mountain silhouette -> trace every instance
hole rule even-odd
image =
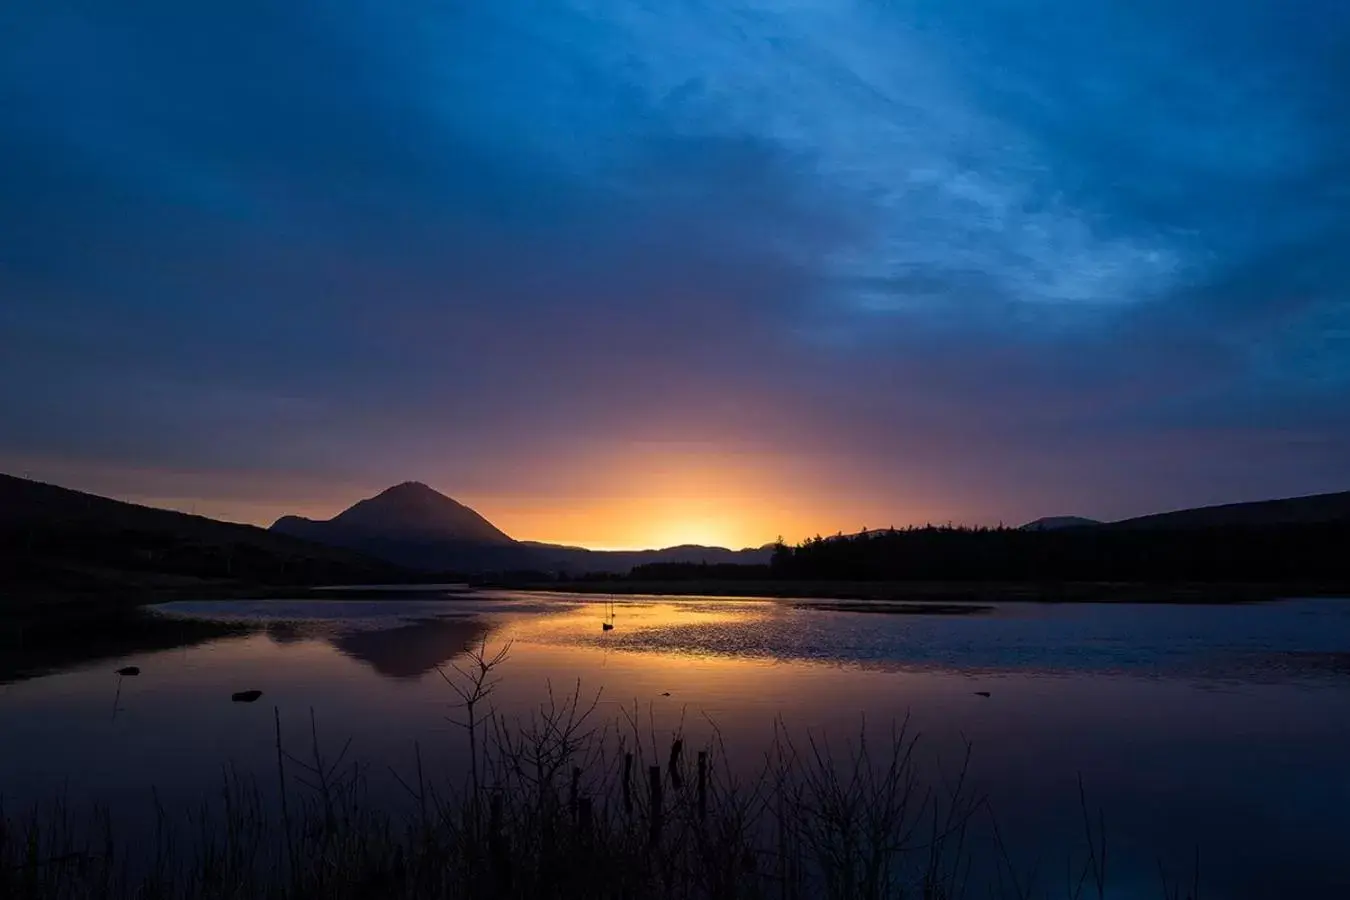
[[[528,541],[515,541],[474,510],[419,482],[404,482],[356,504],[329,520],[315,520],[297,516],[284,516],[271,527],[275,532],[357,551],[400,565],[426,571],[451,571],[475,573],[521,570],[624,573],[638,565],[660,562],[725,563],[767,563],[771,551],[767,547],[739,550],[691,545],[640,551],[600,551]]]
[[[277,532],[321,534],[325,529],[355,535],[363,535],[402,540],[467,542],[485,544],[513,544],[513,540],[475,511],[419,482],[409,481],[390,488],[373,497],[360,501],[329,520],[317,521],[295,516],[284,517],[271,527]]]
[[[402,566],[427,571],[491,571],[531,568],[537,564],[529,550],[521,546],[472,509],[419,482],[408,481],[359,502],[329,520],[317,520],[296,516],[284,516],[271,526],[271,531],[337,547],[353,550]]]
[[[1103,524],[1098,520],[1077,516],[1052,516],[1037,519],[1020,526],[1020,530],[1029,531],[1045,531],[1069,528],[1093,526]]]
[[[1225,527],[1253,527],[1350,522],[1350,491],[1279,499],[1201,507],[1154,514],[1114,522],[1105,527],[1116,529],[1187,529]]]
[[[1020,531],[1048,531],[1066,528],[1097,527],[1110,530],[1182,530],[1231,527],[1266,527],[1350,522],[1350,492],[1332,493],[1181,509],[1108,522],[1075,516],[1060,516],[1040,518],[1021,526]]]
[[[411,568],[427,572],[491,573],[526,569],[574,574],[593,572],[625,573],[636,566],[656,563],[767,564],[772,547],[737,549],[691,545],[639,551],[600,551],[513,540],[472,509],[420,483],[406,482],[360,502],[328,521],[286,515],[267,530],[123,502],[0,473],[0,549],[0,589],[19,597],[126,596],[144,601],[161,588],[179,595],[199,584],[217,588],[233,585],[376,583],[408,580]],[[1052,517],[1023,525],[1026,530],[1068,530],[1067,535],[1125,530],[1284,529],[1350,523],[1350,492],[1336,493],[1181,510],[1103,524],[1072,517]]]
[[[199,516],[124,502],[0,473],[0,596],[9,590],[24,596],[110,596],[118,593],[148,601],[152,590],[192,591],[194,585],[213,586],[388,581],[401,580],[410,574],[370,557],[248,525],[222,522]]]

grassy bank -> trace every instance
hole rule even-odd
[[[152,837],[128,837],[109,814],[84,815],[72,804],[56,802],[30,810],[0,810],[0,896],[17,900],[168,898],[627,898],[748,898],[856,900],[1107,896],[1106,848],[1099,816],[1083,801],[1084,840],[1078,848],[1044,848],[1067,858],[1071,874],[1064,887],[1041,885],[1017,869],[988,807],[968,786],[966,758],[939,772],[919,764],[918,737],[903,725],[881,732],[865,729],[845,742],[795,737],[781,726],[770,736],[756,772],[733,774],[720,738],[695,746],[680,733],[660,738],[636,708],[610,723],[595,720],[596,704],[579,690],[549,695],[533,715],[509,721],[490,708],[502,652],[491,658],[481,649],[462,670],[446,674],[464,736],[466,761],[455,778],[435,780],[425,774],[421,747],[410,770],[394,773],[404,795],[401,814],[369,796],[369,770],[321,747],[312,720],[300,728],[276,715],[276,768],[263,785],[227,769],[218,792],[189,815],[156,804]],[[1158,898],[1189,896],[1174,885],[1159,885]]]

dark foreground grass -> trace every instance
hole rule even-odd
[[[533,715],[509,722],[490,708],[494,669],[506,657],[479,651],[468,667],[446,677],[457,696],[468,750],[467,770],[457,782],[434,785],[424,776],[420,748],[413,771],[395,774],[407,795],[406,812],[394,815],[369,802],[366,769],[346,760],[346,749],[326,757],[311,721],[303,739],[295,740],[277,714],[277,781],[265,795],[253,781],[227,770],[215,797],[184,819],[156,804],[154,836],[127,844],[106,812],[80,819],[61,801],[23,812],[0,809],[0,897],[7,898],[429,898],[777,898],[950,900],[959,897],[1106,897],[1106,848],[1100,823],[1083,808],[1087,845],[1064,888],[1049,893],[1015,870],[997,839],[987,859],[973,858],[971,829],[994,824],[984,803],[968,789],[965,760],[953,771],[922,773],[916,757],[917,737],[901,725],[879,738],[866,728],[845,744],[795,740],[777,727],[757,773],[739,778],[728,768],[719,736],[693,750],[678,736],[660,743],[634,710],[613,724],[595,722],[595,705],[577,690],[548,698]],[[1193,890],[1163,887],[1159,898],[1194,896]]]

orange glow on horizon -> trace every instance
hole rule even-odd
[[[520,479],[509,471],[470,487],[451,471],[420,475],[433,488],[469,506],[514,539],[603,550],[644,550],[691,544],[739,549],[765,546],[781,536],[789,545],[814,535],[948,519],[950,511],[934,516],[931,511],[946,504],[885,488],[820,459],[758,448],[738,451],[702,444],[621,442],[597,455],[585,454],[558,463],[557,471],[526,470]],[[324,520],[390,485],[286,475],[244,476],[207,471],[88,469],[49,464],[23,474],[100,495],[203,516],[266,527],[286,513]]]
[[[857,530],[863,526],[884,527],[880,509],[862,510],[854,497],[835,489],[769,455],[678,451],[662,448],[646,454],[634,453],[594,464],[592,489],[569,496],[486,496],[464,500],[514,538],[604,550],[640,550],[692,544],[738,549],[764,546],[779,537],[792,544],[815,534]]]

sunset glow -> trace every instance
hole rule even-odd
[[[972,522],[997,521],[984,507],[956,493],[944,498],[898,479],[884,495],[832,471],[831,459],[823,456],[754,456],[741,449],[728,453],[706,445],[695,449],[628,446],[625,454],[607,451],[592,458],[560,460],[550,476],[533,469],[524,483],[507,464],[487,479],[466,479],[453,470],[423,476],[432,487],[469,506],[515,539],[607,550],[634,550],[693,544],[734,548],[761,547],[780,537],[792,544],[813,535],[945,520],[954,514]],[[286,514],[325,520],[395,482],[330,479],[299,474],[282,478],[199,471],[72,466],[24,460],[24,470],[36,477],[139,503],[225,520],[266,526]]]
[[[928,521],[992,524],[1074,514],[1108,521],[1173,508],[1343,490],[1350,475],[1345,328],[1347,144],[1343,118],[1345,5],[1246,0],[1211,12],[1133,3],[1108,16],[1064,1],[1030,34],[1016,4],[754,4],[750,5],[414,3],[415,13],[368,3],[325,11],[233,4],[68,12],[63,4],[13,3],[0,20],[0,94],[14,100],[0,149],[0,246],[0,472],[264,526],[287,513],[325,518],[392,485],[415,479],[470,505],[515,538],[618,549],[696,542],[735,546]],[[1165,71],[1167,103],[1149,93]]]

